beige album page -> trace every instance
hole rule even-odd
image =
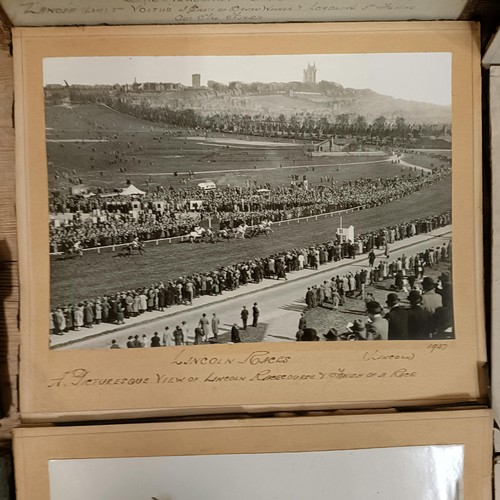
[[[267,411],[281,409],[408,406],[478,401],[485,397],[483,371],[485,362],[482,259],[479,42],[476,24],[456,23],[381,23],[16,29],[14,35],[18,209],[21,285],[21,408],[25,420],[43,420]]]
[[[207,499],[256,498],[332,498],[383,498],[388,500],[434,498],[454,500],[491,498],[491,413],[487,410],[459,410],[454,412],[300,417],[144,424],[25,429],[16,429],[14,442],[17,494],[20,500],[32,499],[49,500],[98,498],[102,500],[152,498],[163,500],[180,497],[195,500],[202,495]]]

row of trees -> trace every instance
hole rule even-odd
[[[369,122],[364,115],[342,113],[332,116],[321,116],[308,112],[295,113],[288,116],[282,113],[276,116],[260,114],[220,113],[205,115],[192,109],[172,109],[167,106],[155,107],[144,101],[138,103],[109,92],[88,92],[71,90],[70,100],[74,103],[97,103],[104,104],[118,111],[146,121],[184,128],[195,128],[213,131],[220,131],[253,135],[267,135],[294,138],[314,138],[319,139],[333,135],[347,135],[373,137],[380,139],[398,139],[398,142],[413,142],[424,136],[437,136],[451,132],[448,124],[421,124],[407,123],[404,117],[400,116],[390,120],[382,115]]]

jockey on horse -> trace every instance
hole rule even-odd
[[[264,219],[255,227],[254,228],[252,233],[251,236],[252,237],[256,236],[260,234],[265,234],[267,237],[270,232],[274,232],[274,231],[271,227],[271,222],[266,219]]]
[[[203,237],[205,233],[205,229],[204,229],[198,225],[197,224],[189,234],[189,240],[192,244],[196,241],[200,241]]]
[[[139,251],[139,253],[145,253],[145,250],[144,245],[139,239],[139,237],[135,237],[129,246],[131,251],[135,249]]]
[[[133,242],[128,243],[122,250],[118,252],[117,257],[127,257],[131,256],[134,249],[138,250],[139,253],[145,253],[144,243],[140,241],[138,237],[136,237],[131,241]]]
[[[81,241],[77,240],[78,241],[75,241],[71,249],[70,248],[70,253],[80,255],[80,257],[83,257],[83,251],[81,245]]]
[[[233,230],[235,234],[235,238],[245,239],[245,234],[248,228],[247,224],[245,222],[244,224],[240,224],[238,227]]]
[[[271,227],[272,222],[266,219],[263,219],[259,225],[259,231],[264,233],[267,236],[269,232],[274,232],[274,231]]]
[[[217,233],[217,237],[219,238],[226,239],[228,242],[230,238],[230,234],[228,230],[223,228],[224,229],[220,229]]]

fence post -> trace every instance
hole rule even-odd
[[[100,248],[97,248],[97,253],[100,254],[101,252],[100,253]]]
[[[160,245],[159,244],[159,240],[156,240],[156,246]]]
[[[115,249],[115,245],[112,246],[112,250],[114,253]]]

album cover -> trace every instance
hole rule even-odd
[[[491,498],[491,415],[489,410],[460,410],[451,412],[299,417],[146,424],[16,429],[14,439],[17,491],[18,499],[58,500],[98,498],[102,500],[144,500],[198,499],[202,496],[211,500],[269,498],[283,500],[292,498],[339,499],[355,498],[370,499],[383,498],[388,500],[434,498],[442,500],[458,500],[472,498],[484,500]]]
[[[480,122],[477,28],[469,23],[338,24],[24,29],[15,30],[16,113],[19,227],[21,260],[22,404],[24,419],[40,419],[256,411],[279,409],[393,406],[480,400],[484,395],[481,370],[485,360],[482,292]]]

